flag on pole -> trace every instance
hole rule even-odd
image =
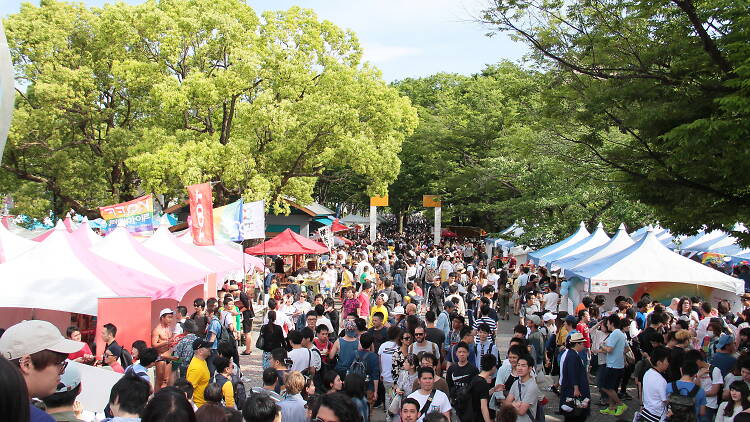
[[[242,203],[242,208],[240,230],[241,239],[261,239],[265,238],[265,210],[264,201],[255,201],[255,202]]]
[[[207,246],[214,245],[213,210],[212,188],[210,183],[205,183],[187,186],[189,196],[191,224],[191,231],[194,243],[199,246]]]

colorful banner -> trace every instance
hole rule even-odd
[[[716,253],[715,253],[708,252],[703,254],[701,262],[705,265],[711,263],[720,266],[724,265],[724,255]]]
[[[195,185],[187,186],[189,196],[191,224],[191,231],[194,244],[201,246],[207,246],[214,245],[213,208],[212,188],[210,183],[204,183]]]
[[[154,226],[153,195],[146,195],[131,201],[99,208],[102,218],[107,224],[106,232],[108,232],[119,226],[125,227],[129,232],[137,232],[152,231]]]
[[[241,199],[224,206],[214,208],[213,213],[213,223],[215,240],[220,239],[235,241],[243,241],[240,229],[242,218],[242,201]]]
[[[239,228],[242,239],[261,239],[265,238],[265,210],[264,201],[257,201],[253,202],[245,203],[242,205],[241,222]]]

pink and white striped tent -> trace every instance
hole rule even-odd
[[[123,266],[135,269],[151,276],[169,281],[170,285],[156,291],[150,296],[154,299],[166,298],[180,300],[188,290],[195,286],[203,283],[203,278],[214,271],[208,269],[178,261],[162,253],[149,249],[138,241],[123,227],[117,227],[100,242],[91,248],[92,252],[100,257]]]
[[[56,229],[40,245],[13,259],[0,265],[0,282],[3,286],[3,293],[0,297],[0,307],[36,308],[96,315],[99,297],[133,297],[152,296],[155,292],[171,287],[171,282],[116,263],[96,255],[73,238],[63,226]]]
[[[31,249],[39,245],[39,243],[30,240],[17,235],[8,230],[4,224],[0,224],[0,264],[19,256]]]

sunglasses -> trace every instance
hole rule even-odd
[[[419,337],[426,335],[423,333],[414,333],[414,336]]]
[[[410,341],[412,340],[411,336],[405,336],[401,339],[406,341]]]
[[[56,364],[57,367],[58,365],[59,373],[62,374],[65,372],[66,366],[67,368],[69,361],[67,360],[63,360],[65,361]]]

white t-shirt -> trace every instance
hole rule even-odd
[[[701,382],[701,385],[705,392],[711,389],[714,384],[723,384],[724,382],[721,372],[720,368],[715,367],[710,375],[707,373],[700,378]],[[706,406],[713,409],[718,409],[718,403],[717,396],[711,396],[713,397],[706,396]]]
[[[558,308],[559,296],[557,292],[551,292],[544,295],[543,299],[545,303],[544,305],[544,309],[552,313],[557,313]]]
[[[445,413],[451,410],[451,404],[446,394],[439,390],[435,390],[435,394],[431,403],[425,414],[435,412]],[[410,398],[414,398],[419,402],[420,410],[423,408],[429,396],[421,393],[421,390],[416,390],[407,397]],[[417,421],[418,422],[422,422],[424,417],[423,413]]]
[[[667,396],[666,391],[667,381],[659,372],[652,368],[645,373],[643,380],[643,405],[646,410],[653,415],[659,417],[661,421],[666,420],[666,404]]]
[[[312,350],[304,347],[301,347],[296,349],[291,350],[288,354],[289,359],[291,359],[293,363],[290,370],[295,371],[302,371],[310,367],[314,367],[319,370],[321,366],[321,358],[319,354]]]
[[[383,343],[378,350],[378,353],[380,361],[381,375],[384,382],[394,382],[392,372],[392,365],[393,353],[400,347],[393,341],[388,341]]]

